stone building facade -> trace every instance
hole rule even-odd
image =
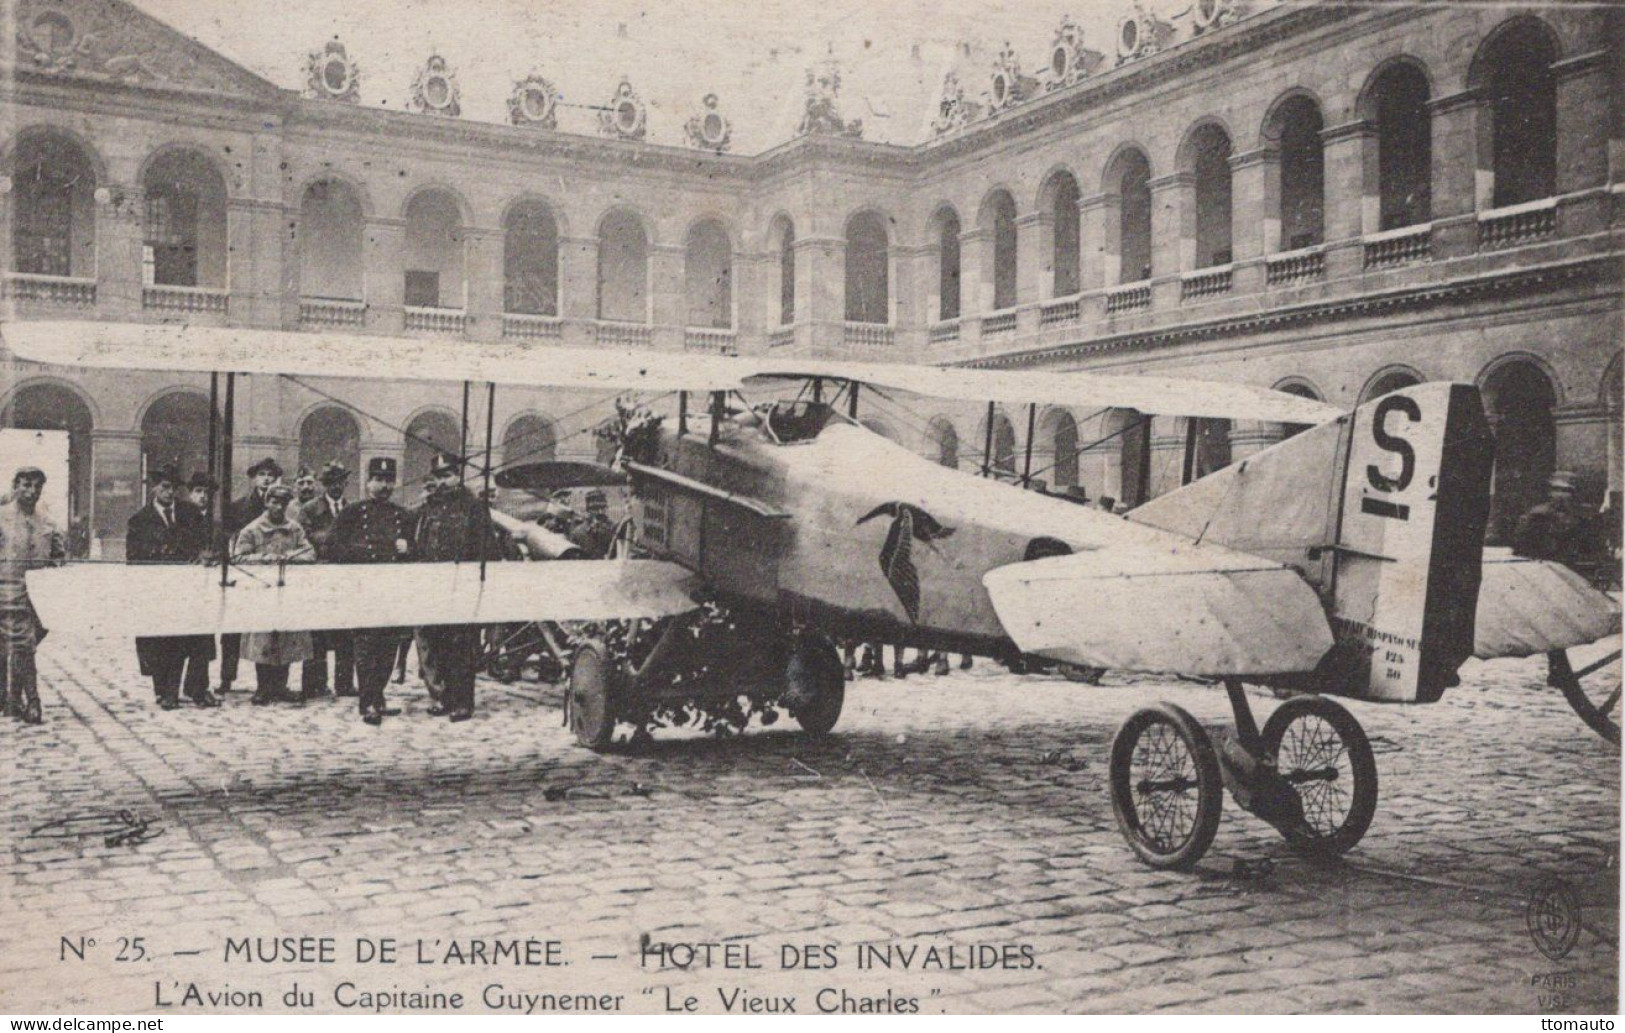
[[[687,148],[647,141],[648,108],[628,81],[605,109],[598,137],[557,131],[554,85],[537,75],[515,82],[507,126],[461,119],[455,67],[426,54],[406,111],[356,105],[356,61],[340,42],[310,54],[307,90],[282,90],[117,0],[18,0],[10,68],[15,88],[0,104],[0,224],[9,318],[160,322],[640,348],[1178,374],[1278,387],[1346,406],[1419,379],[1479,383],[1500,439],[1493,532],[1502,536],[1555,468],[1576,471],[1594,499],[1619,486],[1625,17],[1609,6],[1282,5],[1253,11],[1233,0],[1199,0],[1181,28],[1139,10],[1100,51],[1068,20],[1036,73],[1006,49],[992,67],[951,72],[929,138],[909,146],[873,143],[842,113],[836,69],[813,68],[799,135],[759,155],[730,154],[728,114],[711,97],[687,124]],[[115,556],[152,462],[204,465],[210,384],[198,376],[90,373],[23,363],[0,354],[0,421],[70,431],[73,517],[104,555]],[[1052,408],[992,413],[916,398],[875,401],[873,426],[934,459],[1133,501],[1177,483],[1188,429],[1178,420]],[[458,447],[462,386],[251,377],[237,384],[238,467],[269,453],[292,465],[395,454],[417,475],[433,447]],[[501,456],[592,453],[603,400],[563,391],[501,389],[494,418]],[[1277,441],[1286,428],[1215,422],[1196,428],[1200,471]]]

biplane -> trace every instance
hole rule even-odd
[[[842,711],[846,675],[835,643],[844,636],[927,649],[1205,679],[1225,688],[1235,716],[1218,741],[1182,708],[1162,702],[1131,714],[1110,746],[1109,785],[1118,825],[1135,853],[1152,867],[1189,868],[1213,842],[1225,791],[1301,849],[1339,855],[1360,841],[1377,807],[1374,753],[1357,719],[1332,697],[1386,703],[1437,702],[1469,657],[1554,653],[1611,635],[1618,620],[1612,601],[1558,564],[1506,557],[1483,562],[1494,441],[1474,386],[1429,382],[1342,411],[1314,400],[1233,384],[1076,372],[1028,373],[851,362],[573,349],[264,330],[40,322],[5,326],[5,344],[21,359],[69,366],[214,372],[260,374],[413,379],[508,384],[676,395],[675,420],[622,406],[616,464],[634,503],[620,557],[605,561],[290,567],[271,575],[232,568],[83,566],[29,573],[30,596],[49,628],[112,636],[524,621],[587,622],[570,658],[565,720],[581,744],[603,750],[621,725],[706,712],[719,721],[786,714],[810,735],[830,733]],[[858,422],[865,395],[905,392],[988,405],[1004,404],[1120,408],[1151,416],[1260,420],[1305,427],[1282,442],[1200,478],[1187,440],[1184,484],[1120,516],[928,461]],[[1243,685],[1292,690],[1260,726]],[[518,525],[544,555],[562,546]],[[491,477],[489,416],[482,468]],[[352,603],[360,581],[368,584],[366,607]]]

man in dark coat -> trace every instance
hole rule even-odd
[[[1558,471],[1549,478],[1547,500],[1527,511],[1518,521],[1512,537],[1515,555],[1536,559],[1550,560],[1572,566],[1580,553],[1579,543],[1580,517],[1575,501],[1575,484],[1572,474]]]
[[[306,699],[326,695],[328,687],[327,656],[330,651],[334,656],[333,688],[339,697],[352,697],[357,694],[354,679],[355,660],[351,633],[343,630],[325,630],[314,633],[314,657],[302,666],[302,692]],[[332,460],[321,471],[322,493],[299,506],[297,518],[316,551],[318,562],[339,562],[328,547],[337,519],[347,505],[344,498],[350,472],[341,464]]]
[[[341,509],[323,547],[325,558],[333,562],[361,564],[405,562],[411,557],[412,516],[403,508],[390,501],[396,482],[396,462],[390,458],[378,457],[368,461],[365,500]],[[370,725],[380,725],[384,716],[399,712],[385,708],[385,688],[396,659],[397,644],[408,634],[404,628],[369,628],[353,632],[355,675],[359,690],[359,705],[363,720]]]
[[[418,512],[413,541],[414,557],[423,562],[479,562],[482,558],[499,561],[501,553],[487,506],[458,482],[458,459],[444,455],[436,457],[430,475],[434,490]],[[453,721],[466,721],[473,716],[475,676],[479,657],[481,630],[478,625],[420,626],[416,634],[420,668],[435,702],[427,712],[432,716],[448,716]]]
[[[250,492],[244,497],[232,500],[223,520],[228,555],[230,550],[230,539],[265,512],[265,492],[282,479],[283,471],[275,459],[267,457],[250,467],[247,472],[252,484]],[[220,693],[229,692],[237,674],[240,656],[241,635],[221,635]]]
[[[128,520],[125,557],[129,563],[196,563],[203,560],[210,547],[210,522],[188,502],[177,499],[180,477],[174,469],[162,468],[150,474],[150,501]],[[141,672],[151,677],[159,706],[166,711],[176,709],[183,684],[186,696],[200,707],[219,706],[219,700],[209,692],[208,664],[215,656],[213,637],[208,635],[137,638],[137,651]]]

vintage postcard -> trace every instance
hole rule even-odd
[[[1619,1010],[1621,368],[1625,253],[1625,18],[1617,5],[1114,0],[572,4],[173,0],[8,0],[0,53],[0,656],[6,716],[0,723],[0,1013],[55,1016],[280,1014],[1611,1013]]]

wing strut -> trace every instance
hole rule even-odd
[[[481,544],[480,579],[483,585],[486,579],[487,560],[490,551],[491,521],[491,497],[490,486],[492,470],[492,453],[494,418],[494,403],[495,381],[487,383],[487,413],[483,470],[483,480],[481,497],[486,509],[486,525],[484,529],[484,539]],[[466,431],[466,411],[468,392],[468,382],[464,383],[465,426]],[[467,468],[465,463],[460,465],[460,470]]]
[[[990,476],[992,465],[992,453],[994,433],[995,402],[990,400],[987,404],[984,451],[984,460],[981,473],[984,478]]]
[[[1036,403],[1029,403],[1024,463],[1022,478],[1022,485],[1023,489],[1029,488],[1031,481],[1033,449],[1035,426]]]
[[[468,452],[468,436],[470,392],[471,386],[469,381],[465,379],[462,384],[460,432],[458,455],[460,461],[458,467],[459,486],[466,486],[466,459]]]
[[[219,517],[215,524],[219,538],[219,546],[221,570],[221,588],[229,587],[230,557],[230,533],[227,528],[231,500],[234,441],[235,373],[227,372],[226,377],[220,451],[221,464],[220,489],[217,498]]]

